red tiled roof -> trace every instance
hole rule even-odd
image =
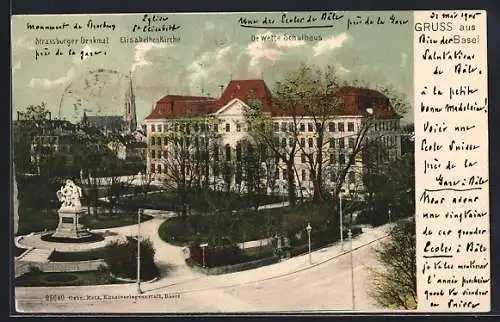
[[[262,107],[264,112],[270,111],[271,109],[272,94],[263,80],[257,79],[250,79],[248,80],[232,80],[228,85],[222,94],[219,100],[219,106],[221,107],[227,104],[232,100],[236,98],[244,102],[246,102],[252,92],[262,103]]]
[[[187,96],[173,95],[168,95],[157,101],[154,109],[146,118],[146,120],[151,119],[173,118],[183,116],[200,116],[215,112],[218,108],[217,104],[218,100],[216,98],[208,97]]]
[[[263,80],[255,79],[248,80],[232,80],[225,89],[219,99],[211,97],[193,96],[168,95],[157,101],[154,110],[145,119],[152,119],[173,118],[183,116],[203,116],[214,112],[236,98],[246,102],[252,91],[262,102],[263,112],[267,112],[274,116],[290,116],[294,113],[301,115],[307,115],[307,109],[304,107],[295,107],[295,111],[285,108],[281,108],[276,99],[271,93]],[[361,116],[366,115],[366,108],[372,108],[374,117],[399,117],[391,110],[389,99],[381,93],[375,90],[348,86],[344,86],[335,90],[342,98],[339,105],[332,109],[332,115],[347,115],[352,116],[357,115]]]

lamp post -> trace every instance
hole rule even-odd
[[[205,249],[208,245],[208,243],[202,243],[204,244],[200,244],[200,247],[202,248],[202,252],[203,268],[207,267],[206,266],[205,261]]]
[[[344,189],[342,187],[339,194],[339,209],[340,215],[339,213],[340,224],[339,222],[340,230],[340,234],[341,250],[344,251],[343,232],[343,222],[342,203],[342,194]]]
[[[354,312],[355,308],[355,290],[354,286],[355,286],[354,280],[354,276],[353,257],[353,253],[352,236],[352,232],[350,227],[348,231],[348,236],[350,243],[350,256],[351,276],[351,285],[352,305],[352,309]]]
[[[355,292],[354,273],[353,252],[352,232],[353,218],[352,210],[351,209],[350,216],[350,226],[348,232],[348,236],[350,247],[350,257],[351,279],[351,285],[352,305],[352,309],[354,312],[355,308]],[[349,186],[349,193],[353,191],[355,191],[355,186],[352,182]]]
[[[309,264],[312,264],[311,251],[311,232],[312,228],[309,222],[306,228],[306,229],[308,233],[308,240],[309,256]]]
[[[141,217],[143,213],[144,209],[143,208],[139,208],[138,213],[138,222],[137,241],[137,293],[141,295],[142,292],[140,284],[140,265],[141,261],[140,252],[140,229]]]

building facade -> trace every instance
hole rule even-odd
[[[183,180],[196,176],[203,181],[228,186],[232,189],[243,191],[252,187],[257,179],[267,193],[285,194],[288,190],[288,182],[294,180],[296,195],[306,197],[312,195],[320,182],[323,189],[331,189],[345,171],[345,182],[363,189],[363,175],[366,171],[366,162],[381,167],[401,155],[400,116],[392,112],[389,99],[377,91],[362,88],[346,87],[335,89],[335,95],[328,113],[317,114],[301,107],[287,108],[277,102],[263,80],[233,80],[226,87],[219,98],[207,97],[168,95],[159,100],[145,120],[147,143],[147,172],[157,180]],[[257,99],[261,114],[269,128],[268,136],[257,142],[248,114]],[[256,178],[248,171],[250,167],[259,174]]]

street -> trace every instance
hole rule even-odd
[[[179,247],[167,244],[160,240],[156,230],[163,219],[153,219],[141,225],[141,231],[153,241],[157,250],[156,259],[163,276],[157,281],[141,284],[144,298],[133,298],[136,294],[136,284],[107,285],[74,287],[16,287],[17,310],[24,312],[118,313],[137,312],[185,313],[194,312],[254,312],[303,311],[307,310],[350,311],[352,307],[350,257],[348,252],[342,253],[338,244],[312,252],[312,265],[309,265],[307,255],[298,256],[279,263],[250,270],[223,275],[207,276],[193,271],[185,265]],[[353,253],[355,296],[356,311],[369,311],[380,310],[369,296],[370,280],[368,268],[377,266],[373,250],[385,236],[386,226],[369,230],[353,240]],[[135,226],[116,228],[120,233],[133,233]],[[350,246],[346,241],[346,250]]]

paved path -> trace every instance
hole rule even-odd
[[[141,298],[117,299],[116,296],[134,296],[136,288],[134,284],[47,288],[43,287],[30,288],[24,287],[16,287],[16,301],[18,309],[27,312],[111,312],[115,313],[136,312],[235,312],[340,309],[347,310],[351,309],[351,297],[346,292],[351,289],[349,257],[338,244],[313,252],[311,266],[306,255],[298,256],[279,263],[251,270],[216,276],[207,276],[194,272],[186,266],[179,247],[163,243],[156,232],[163,219],[155,218],[141,225],[141,235],[150,237],[157,250],[155,257],[163,277],[155,282],[141,284],[145,297],[155,296],[160,298],[147,300]],[[377,308],[366,292],[370,281],[366,266],[375,266],[376,262],[371,248],[386,236],[386,225],[369,231],[353,239],[356,304],[359,310],[373,310]],[[65,301],[45,303],[44,298],[46,294],[64,295]],[[135,235],[136,225],[112,229],[125,235]],[[83,296],[83,299],[70,299],[71,296]],[[162,213],[161,217],[173,215]]]

